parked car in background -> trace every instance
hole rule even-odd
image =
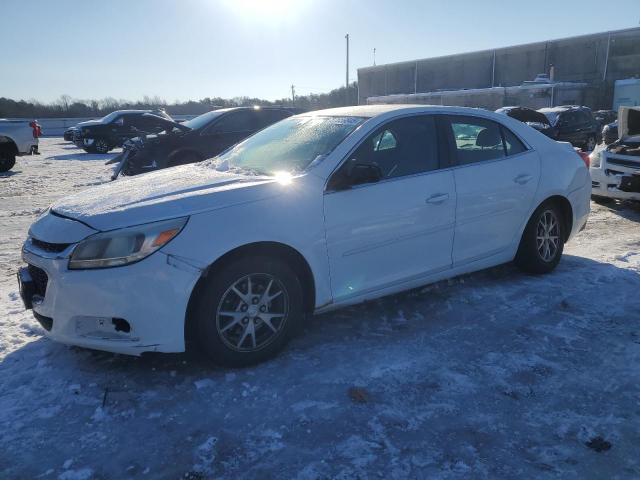
[[[598,123],[600,128],[602,128],[606,125],[616,121],[617,117],[617,112],[610,110],[598,110],[592,113],[594,118]]]
[[[0,172],[5,172],[10,170],[15,165],[16,157],[29,154],[37,154],[38,150],[39,138],[42,133],[41,127],[35,120],[31,121],[13,120],[0,119]]]
[[[171,117],[162,110],[121,110],[113,112],[99,120],[83,122],[74,128],[73,135],[73,142],[80,148],[92,153],[106,153],[116,147],[122,146],[126,140],[147,133],[160,132],[166,128],[166,120],[172,121]]]
[[[551,138],[555,138],[557,135],[557,131],[550,123],[548,118],[542,113],[526,107],[516,106],[507,106],[496,110],[496,113],[503,114],[522,122],[537,130]]]
[[[555,129],[555,140],[568,142],[575,146],[591,152],[600,140],[601,131],[598,123],[594,118],[591,111],[588,107],[580,106],[558,106],[556,107],[539,109],[538,111],[546,115],[550,123]]]
[[[602,140],[605,145],[608,145],[618,140],[618,124],[617,120],[604,126],[602,130]]]
[[[471,108],[393,105],[371,105],[318,111],[287,118],[258,132],[211,160],[100,185],[58,201],[32,225],[21,255],[27,264],[18,274],[23,299],[51,339],[72,345],[136,355],[146,351],[181,352],[193,341],[217,363],[238,366],[259,362],[275,355],[310,314],[354,304],[514,260],[521,269],[538,274],[552,271],[561,259],[564,244],[585,226],[590,206],[591,183],[586,166],[570,145],[549,139],[520,122],[503,115]]]
[[[640,201],[640,107],[620,107],[617,131],[619,137],[614,141],[607,144],[607,140],[591,154],[591,163],[590,172],[592,180],[592,192],[594,197],[598,199],[607,198]]]
[[[120,160],[120,164],[115,171],[113,179],[120,174],[130,176],[158,169],[191,163],[215,156],[240,141],[265,127],[292,115],[295,111],[287,108],[267,107],[239,107],[214,110],[182,123],[166,122],[166,129],[162,134],[141,136],[134,139],[126,144],[120,158],[114,158],[113,162]]]

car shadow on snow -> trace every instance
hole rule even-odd
[[[640,222],[640,202],[632,201],[622,201],[612,200],[605,203],[601,203],[601,207],[606,208],[615,213],[629,220]]]
[[[85,161],[89,161],[102,160],[106,162],[114,157],[119,154],[119,152],[104,154],[90,153],[86,153],[78,149],[76,149],[75,153],[66,154],[58,155],[47,157],[48,160],[68,160]]]

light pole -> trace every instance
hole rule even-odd
[[[345,101],[345,105],[349,105],[349,34],[345,34],[346,44],[346,82]]]

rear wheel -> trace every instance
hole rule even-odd
[[[12,154],[6,151],[0,151],[0,172],[6,172],[10,170],[15,164],[15,155]]]
[[[216,274],[209,277],[200,292],[194,311],[194,318],[199,348],[216,364],[237,367],[258,363],[272,357],[284,347],[304,318],[301,283],[295,273],[283,262],[266,257],[255,256],[239,259],[225,266]]]
[[[526,272],[538,274],[551,272],[558,264],[562,255],[564,244],[564,228],[562,213],[554,203],[546,203],[538,207],[530,219],[524,231],[515,260],[516,265]]]

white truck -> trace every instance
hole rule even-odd
[[[39,138],[41,134],[41,128],[37,121],[13,120],[0,119],[0,172],[5,172],[11,169],[15,164],[15,157],[30,154],[38,154],[38,148]]]
[[[597,200],[612,199],[640,201],[640,107],[620,107],[618,115],[618,140],[608,145],[599,145],[590,156],[591,163],[590,170],[592,181],[592,196]]]

